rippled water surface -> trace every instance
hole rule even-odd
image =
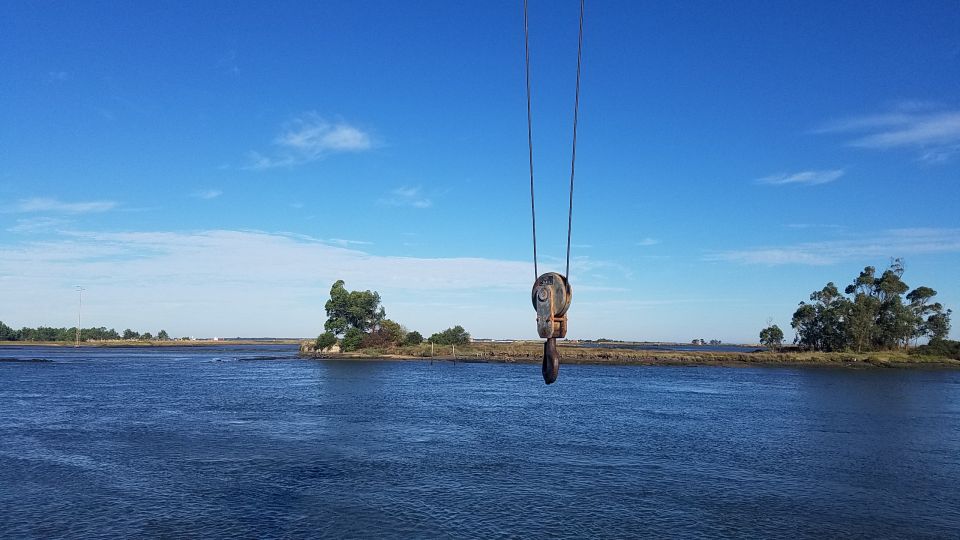
[[[538,365],[297,360],[294,347],[101,349],[0,348],[0,442],[0,535],[7,537],[538,537],[727,536],[750,537],[957,537],[960,532],[960,372],[760,368],[563,366],[558,384],[543,386]],[[14,362],[10,359],[48,359],[52,362]]]

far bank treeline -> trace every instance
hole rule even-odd
[[[380,349],[403,346],[420,345],[425,340],[419,332],[409,330],[399,323],[387,318],[378,293],[374,291],[347,291],[344,280],[337,280],[331,288],[330,299],[324,304],[328,319],[324,325],[325,332],[316,338],[315,347],[319,352],[339,344],[341,351],[352,351],[360,349]],[[470,334],[458,325],[436,333],[426,339],[427,342],[441,345],[462,345],[470,342]]]
[[[44,327],[30,328],[26,327],[16,330],[0,321],[0,341],[51,342],[69,342],[76,340],[77,327],[66,328]],[[82,328],[80,332],[80,341],[117,341],[121,340],[134,341],[151,341],[156,340],[163,341],[171,339],[165,330],[160,330],[155,337],[150,332],[140,333],[127,328],[122,334],[113,329],[102,327],[94,328]]]
[[[960,343],[946,339],[950,331],[952,310],[933,300],[937,292],[926,285],[912,289],[902,280],[905,268],[902,259],[894,259],[888,269],[878,276],[875,266],[868,266],[841,292],[833,282],[827,283],[822,289],[811,294],[808,302],[802,300],[792,317],[791,326],[796,332],[794,343],[802,349],[828,352],[845,351],[869,351],[906,349],[923,341],[929,343],[913,349],[920,353],[956,355]],[[776,324],[760,331],[761,343],[778,349],[783,341],[783,332]]]

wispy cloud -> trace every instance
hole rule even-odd
[[[650,237],[646,237],[636,242],[637,246],[647,247],[659,244],[660,240]]]
[[[61,228],[69,223],[68,220],[43,216],[17,219],[15,224],[7,229],[8,232],[21,233],[35,233],[52,231]]]
[[[795,229],[838,229],[842,226],[835,224],[807,223],[806,223],[793,223],[784,225],[788,228]]]
[[[25,213],[37,213],[41,212],[71,214],[79,214],[105,212],[113,209],[117,207],[118,203],[110,201],[63,202],[57,199],[49,198],[29,198],[18,201],[9,211]]]
[[[201,190],[191,193],[191,197],[207,200],[215,199],[223,194],[222,190],[212,189],[204,189],[206,190]]]
[[[474,257],[424,257],[379,255],[357,243],[364,240],[344,240],[348,247],[335,245],[336,239],[316,239],[297,234],[226,230],[182,232],[101,232],[73,230],[0,244],[0,281],[3,291],[3,305],[15,320],[7,323],[69,325],[69,312],[58,308],[77,282],[88,289],[84,296],[85,319],[92,324],[150,329],[163,328],[176,335],[241,335],[316,336],[326,316],[323,309],[331,283],[343,278],[351,290],[371,289],[380,292],[389,317],[426,334],[460,323],[476,336],[536,338],[529,298],[532,261]],[[571,337],[630,336],[639,323],[601,308],[591,309],[588,304],[608,297],[623,298],[630,296],[629,276],[622,274],[615,264],[577,256],[570,261],[577,292],[577,323]],[[564,260],[540,262],[542,271],[562,271]],[[661,313],[649,323],[663,321]]]
[[[420,187],[413,187],[403,186],[390,191],[387,196],[379,200],[379,203],[394,206],[404,206],[416,208],[428,208],[432,206],[432,200],[422,195]]]
[[[47,81],[51,83],[58,83],[67,81],[70,77],[68,72],[64,71],[49,71],[47,74]]]
[[[375,255],[358,249],[331,245],[331,241],[310,240],[301,236],[250,231],[213,230],[196,232],[133,232],[126,233],[68,232],[54,238],[12,245],[0,243],[0,278],[4,284],[3,306],[26,320],[49,321],[44,308],[62,302],[62,283],[76,283],[79,278],[90,291],[90,320],[106,320],[104,324],[155,325],[181,326],[182,332],[230,332],[241,335],[307,335],[322,327],[323,306],[330,283],[344,278],[351,289],[374,289],[380,292],[390,315],[403,321],[431,321],[420,328],[438,330],[455,323],[479,329],[491,324],[480,313],[466,312],[452,321],[450,311],[423,312],[422,308],[398,308],[402,301],[414,306],[428,298],[452,298],[469,294],[468,306],[493,302],[482,295],[500,295],[510,298],[528,298],[530,262],[477,258],[423,258]],[[529,322],[529,302],[516,302],[517,327],[531,333],[534,327]]]
[[[342,121],[332,122],[326,120],[314,112],[310,112],[288,123],[273,141],[275,149],[270,153],[251,152],[249,169],[264,169],[299,165],[319,160],[329,155],[338,153],[359,152],[372,149],[372,140],[370,135],[359,128]]]
[[[791,173],[783,173],[767,176],[756,180],[756,183],[770,185],[786,185],[790,184],[811,185],[818,185],[832,182],[842,177],[846,172],[842,169],[833,169],[829,170],[810,170]]]
[[[960,253],[960,229],[948,228],[913,228],[911,229],[891,229],[874,234],[835,240],[801,243],[788,245],[721,251],[708,254],[704,259],[712,261],[725,261],[746,264],[779,265],[827,265],[849,260],[941,253]]]
[[[373,243],[369,241],[357,240],[335,238],[331,238],[326,240],[328,243],[340,246],[345,247],[352,245],[372,245]]]
[[[38,268],[60,262],[68,265],[61,269],[76,272],[72,265],[86,265],[85,275],[107,280],[112,276],[125,281],[142,281],[151,279],[147,275],[182,275],[181,283],[193,283],[207,287],[227,287],[229,282],[242,282],[248,279],[306,284],[330,281],[348,275],[360,283],[379,283],[383,286],[410,289],[469,289],[479,282],[490,287],[527,285],[528,263],[522,262],[475,258],[420,258],[379,256],[330,244],[366,244],[365,240],[315,239],[301,235],[247,231],[211,230],[196,232],[132,232],[120,233],[73,231],[65,233],[57,240],[0,248],[0,257],[7,265],[31,262]],[[41,274],[55,272],[53,267]]]
[[[833,133],[849,135],[848,146],[881,150],[900,148],[909,148],[919,151],[919,158],[924,161],[933,162],[944,161],[960,152],[960,110],[938,109],[931,104],[921,103],[902,103],[892,111],[877,114],[849,117],[828,123],[816,129],[815,133],[829,134]]]

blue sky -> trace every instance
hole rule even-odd
[[[12,326],[72,326],[76,315],[76,285],[84,285],[84,324],[195,336],[314,336],[322,327],[329,286],[339,278],[351,289],[378,289],[390,317],[425,335],[459,323],[478,337],[537,337],[529,293],[532,280],[521,1],[503,2],[100,2],[3,2],[0,16],[0,319]],[[642,3],[587,0],[586,9],[571,278],[570,338],[753,341],[769,319],[787,329],[795,305],[830,280],[846,285],[866,265],[885,267],[892,256],[905,258],[907,284],[932,286],[947,307],[960,308],[960,3]],[[578,5],[575,1],[532,1],[530,8],[535,163],[541,270],[563,270]]]

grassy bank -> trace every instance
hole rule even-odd
[[[559,349],[563,364],[651,365],[692,365],[739,366],[762,365],[841,367],[858,368],[882,368],[937,367],[960,368],[960,360],[943,357],[910,355],[904,351],[891,351],[860,353],[789,352],[733,352],[638,350],[615,348],[589,348],[561,343]],[[509,343],[477,343],[456,347],[456,351],[450,346],[435,346],[433,352],[434,359],[481,362],[524,363],[540,363],[542,359],[543,343],[530,341]],[[430,344],[416,346],[381,349],[367,349],[346,353],[318,353],[302,349],[303,356],[364,359],[382,358],[395,359],[431,359]]]

